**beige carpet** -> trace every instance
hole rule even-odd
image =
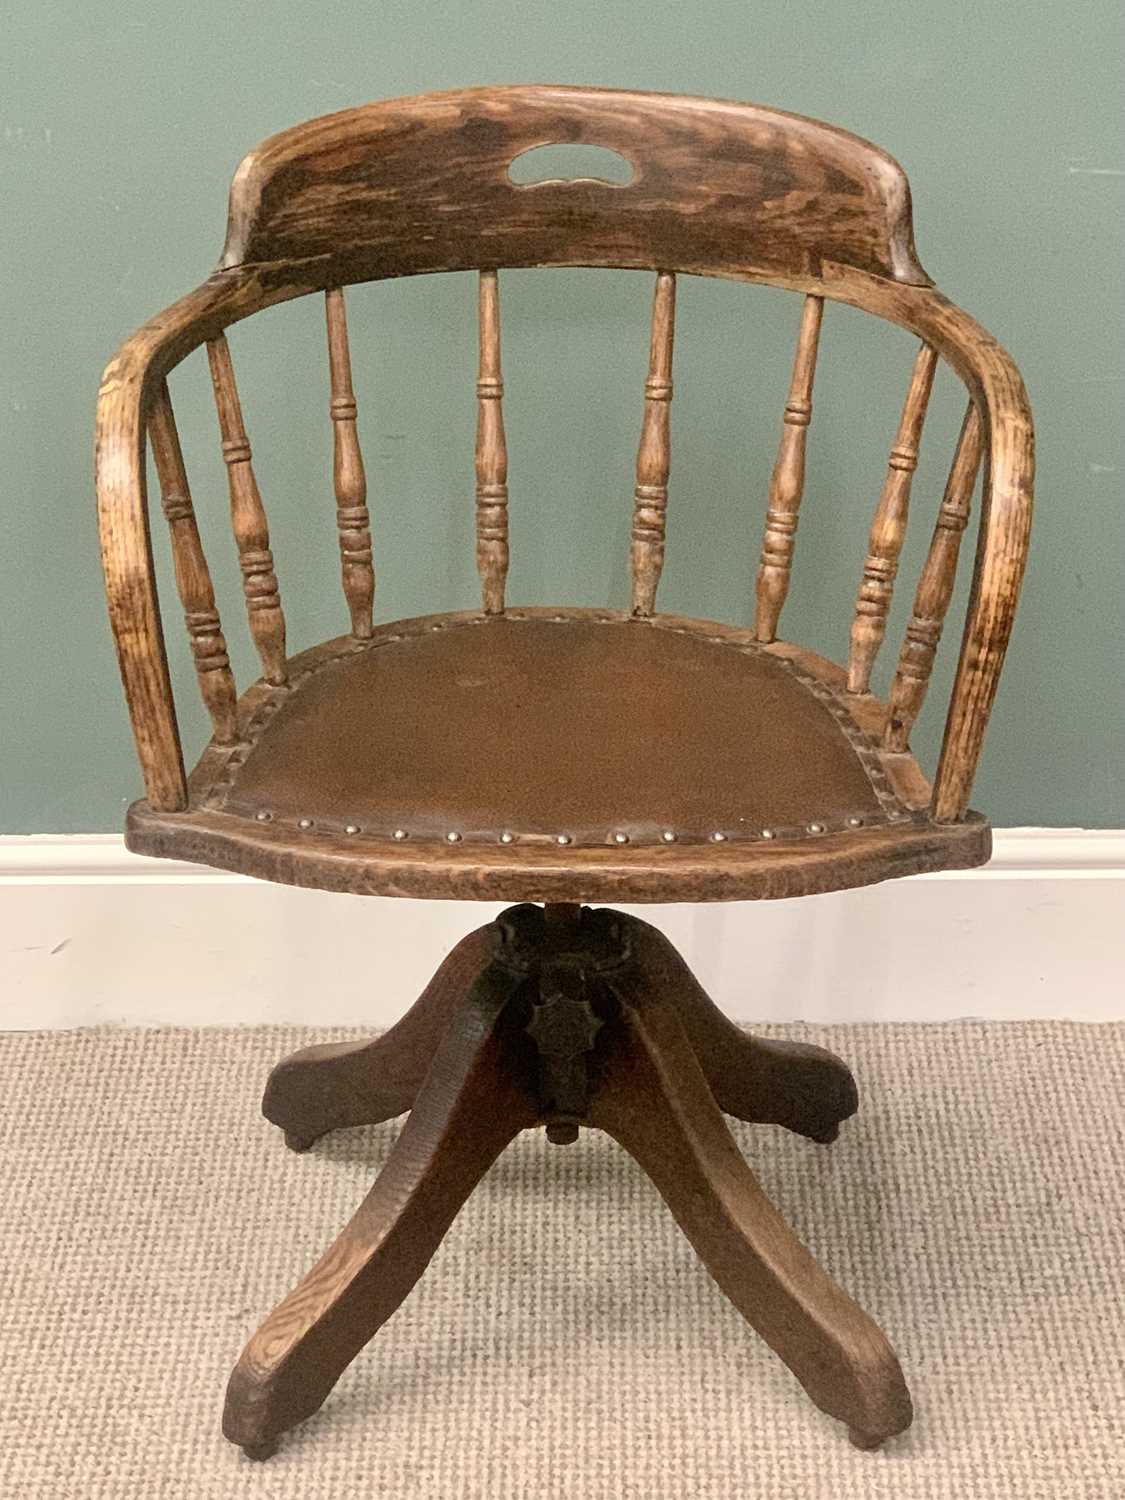
[[[829,1268],[882,1323],[900,1352],[919,1412],[913,1431],[873,1456],[856,1452],[744,1325],[701,1270],[648,1183],[616,1147],[591,1132],[565,1151],[527,1135],[501,1160],[463,1213],[419,1288],[345,1376],[328,1402],[266,1465],[253,1465],[218,1435],[224,1378],[254,1322],[308,1265],[351,1212],[394,1137],[394,1125],[337,1137],[303,1158],[290,1154],[256,1109],[267,1066],[315,1033],[276,1029],[0,1035],[0,1494],[7,1500],[237,1500],[242,1497],[480,1500],[651,1500],[655,1497],[830,1500],[1118,1500],[1125,1495],[1125,1026],[965,1025],[765,1029],[827,1042],[852,1062],[865,1097],[861,1112],[829,1150],[770,1129],[738,1126],[739,1140],[775,1198]]]

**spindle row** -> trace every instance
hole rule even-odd
[[[926,693],[945,616],[952,596],[961,537],[967,523],[982,452],[980,414],[970,400],[891,689],[883,745],[888,751],[904,751]],[[866,694],[884,636],[908,520],[912,481],[917,465],[922,431],[937,366],[937,352],[924,342],[916,353],[902,412],[872,524],[851,628],[847,672],[847,692]],[[804,485],[807,438],[823,306],[823,299],[809,294],[805,299],[780,443],[769,486],[765,531],[757,579],[755,633],[759,642],[772,643],[789,588],[799,513]]]
[[[237,739],[237,696],[210,576],[202,547],[167,385],[162,383],[154,399],[148,429],[172,544],[176,579],[201,690],[218,744]],[[984,443],[979,412],[970,401],[922,572],[888,702],[884,749],[904,752],[926,693],[945,616],[952,596],[962,533],[966,527]],[[925,342],[918,348],[870,533],[850,634],[846,690],[866,694],[885,631],[908,520],[912,480],[937,363],[936,351]],[[207,347],[249,625],[267,682],[286,682],[286,631],[265,511],[256,479],[228,342],[220,333]],[[803,307],[777,456],[771,474],[756,591],[755,637],[764,644],[774,641],[790,584],[805,472],[824,299],[807,295]],[[631,530],[632,614],[651,616],[664,561],[668,495],[676,277],[661,270],[655,280],[648,361]],[[370,638],[375,579],[365,471],[358,439],[344,292],[334,287],[325,293],[335,502],[343,590],[355,639]],[[485,614],[503,614],[509,561],[507,449],[503,415],[499,282],[495,269],[479,275],[479,354],[476,446],[476,554]]]

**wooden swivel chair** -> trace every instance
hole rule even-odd
[[[710,901],[792,897],[986,861],[991,832],[967,801],[1016,606],[1028,539],[1033,461],[1032,418],[1018,371],[994,339],[935,290],[914,253],[908,184],[898,164],[872,145],[827,125],[755,106],[663,95],[545,86],[483,88],[369,104],[286,130],[250,153],[233,178],[226,245],[218,272],[131,337],[106,369],[96,418],[98,507],[110,613],[147,795],[128,812],[129,848],[329,891],[520,902],[456,946],[412,1010],[376,1042],[312,1047],[284,1060],[269,1077],[263,1110],[299,1151],[328,1131],[411,1112],[370,1194],[332,1247],[251,1338],[229,1382],[223,1430],[255,1458],[320,1406],[343,1370],[411,1289],[473,1186],[517,1132],[540,1124],[561,1145],[588,1124],[612,1134],[647,1171],[718,1284],[821,1407],[868,1447],[907,1427],[912,1408],[897,1358],[880,1330],[820,1268],[766,1197],[737,1149],[721,1112],[830,1142],[858,1102],[849,1069],[821,1048],[751,1039],[724,1018],[652,925],[587,901]],[[632,529],[629,609],[507,608],[508,526],[497,268],[608,265],[656,275]],[[482,609],[374,625],[372,550],[342,289],[357,282],[466,268],[480,271],[476,533]],[[802,297],[794,369],[769,493],[752,628],[659,614],[654,602],[664,554],[676,273],[769,284]],[[909,329],[920,339],[869,540],[844,668],[777,636],[795,543],[818,342],[825,302],[843,302]],[[262,308],[315,291],[325,294],[337,526],[350,632],[292,657],[225,329]],[[237,695],[192,504],[165,377],[198,345],[207,344],[248,617],[263,676]],[[939,359],[964,381],[969,402],[887,703],[868,690],[894,584],[923,419]],[[197,675],[215,731],[194,772],[185,776],[153,578],[146,493],[146,443],[154,458]],[[960,656],[933,789],[909,750],[950,596],[978,468],[983,467],[979,544]],[[627,185],[591,180],[515,185],[508,168],[521,152],[557,141],[612,147],[635,169]]]

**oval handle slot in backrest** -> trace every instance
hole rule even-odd
[[[598,182],[613,186],[626,186],[634,177],[634,166],[617,151],[602,146],[582,144],[549,144],[530,148],[513,159],[507,171],[511,181],[518,186],[533,186],[548,182]]]

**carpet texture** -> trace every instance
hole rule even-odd
[[[841,1426],[822,1416],[711,1284],[646,1180],[617,1147],[592,1131],[567,1150],[525,1134],[478,1188],[414,1294],[348,1371],[320,1413],[288,1437],[276,1458],[256,1466],[218,1434],[224,1380],[247,1334],[349,1217],[394,1138],[394,1123],[325,1140],[307,1157],[292,1156],[257,1111],[266,1069],[289,1050],[330,1034],[282,1028],[0,1035],[0,1494],[10,1500],[216,1500],[361,1497],[365,1500],[646,1500],[687,1497],[787,1500],[1118,1500],[1125,1495],[1125,1025],[967,1024],[760,1028],[831,1045],[853,1065],[864,1097],[860,1112],[828,1150],[765,1127],[734,1127],[770,1194],[824,1263],[884,1327],[899,1353],[918,1408],[914,1429],[875,1455],[852,1450]]]

